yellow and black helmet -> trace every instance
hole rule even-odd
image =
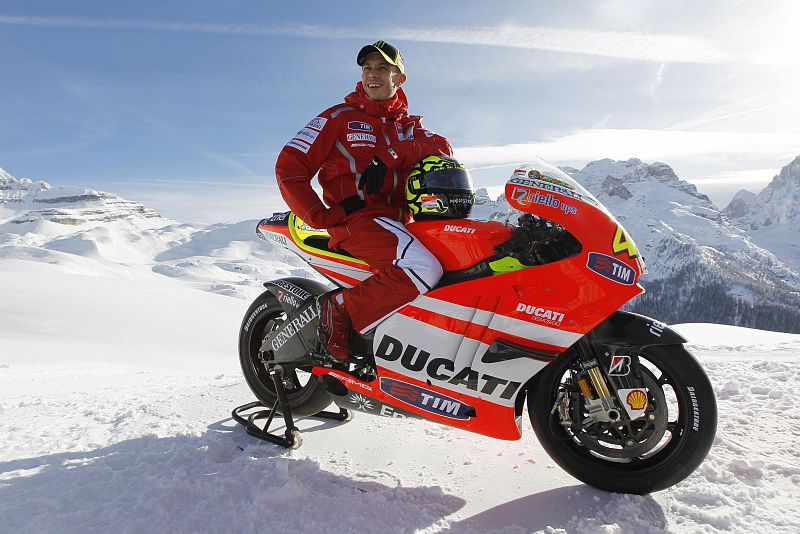
[[[406,188],[406,196],[410,212],[415,220],[467,218],[471,211],[474,201],[474,191],[469,173],[466,168],[453,158],[441,156],[429,156],[416,163],[408,177]]]

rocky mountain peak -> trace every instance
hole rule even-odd
[[[7,197],[17,196],[4,192],[17,192],[44,191],[52,188],[48,183],[41,181],[34,181],[28,178],[18,179],[0,167],[0,203],[3,203]]]
[[[713,206],[710,199],[705,195],[698,192],[695,186],[680,179],[669,165],[659,162],[648,164],[637,158],[632,158],[625,161],[618,161],[610,159],[604,159],[590,162],[580,171],[569,172],[573,175],[578,174],[583,182],[595,190],[604,192],[610,195],[625,199],[631,198],[629,185],[645,182],[661,183],[703,201],[705,207]]]
[[[89,222],[106,222],[130,217],[153,218],[160,217],[157,213],[139,203],[127,200],[113,194],[83,188],[62,186],[54,187],[43,181],[35,181],[25,178],[19,179],[0,168],[0,203],[14,215],[11,219],[0,222],[16,225],[46,220],[55,223],[69,225],[79,225]]]
[[[724,214],[730,218],[733,223],[742,228],[752,231],[775,224],[787,223],[800,220],[800,155],[791,162],[782,168],[779,174],[757,195],[745,190],[739,191],[724,210]]]

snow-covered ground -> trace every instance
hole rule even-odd
[[[46,238],[34,232],[0,235],[0,532],[422,532],[577,532],[800,532],[800,398],[800,336],[707,324],[677,325],[711,377],[717,393],[720,415],[717,439],[706,461],[691,477],[673,488],[647,496],[610,494],[587,487],[565,473],[545,455],[527,424],[520,442],[504,442],[421,421],[384,419],[359,413],[348,424],[300,420],[305,444],[293,452],[252,438],[230,420],[230,409],[253,399],[239,371],[236,344],[239,323],[252,296],[260,291],[257,280],[296,274],[299,265],[252,237],[253,224],[204,226],[174,225],[143,231],[135,247],[123,220],[86,231]]]

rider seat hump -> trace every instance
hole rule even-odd
[[[420,221],[409,223],[406,227],[416,238],[434,254],[441,263],[445,272],[464,270],[492,257],[494,253],[494,247],[510,238],[513,228],[508,225],[494,221],[479,221],[463,219],[440,220]],[[302,249],[317,256],[322,256],[334,261],[342,261],[364,263],[343,250],[333,250],[329,248],[329,234],[323,229],[313,228],[307,225],[298,217],[287,213],[284,220],[265,222],[263,229],[268,230],[270,226],[288,226],[292,241]]]

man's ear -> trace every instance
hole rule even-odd
[[[403,72],[399,78],[397,83],[396,84],[398,87],[402,85],[406,80],[406,76]]]

